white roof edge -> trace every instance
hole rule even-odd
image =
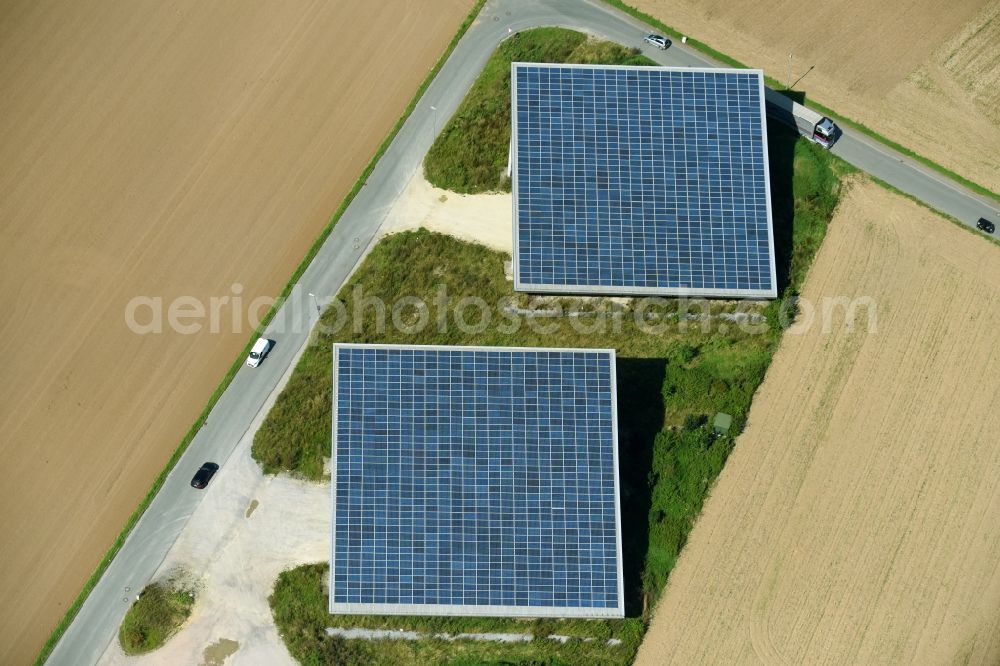
[[[400,344],[396,343],[348,343],[338,342],[333,345],[334,349],[343,348],[366,348],[411,350],[409,349],[428,350],[467,351],[522,352],[587,352],[610,353],[614,358],[615,348],[592,348],[586,347],[576,348],[554,347],[526,347],[471,345]]]
[[[648,297],[681,298],[687,297],[698,298],[711,298],[738,299],[777,298],[777,288],[773,285],[771,289],[726,289],[704,288],[648,287],[636,287],[624,285],[584,285],[519,283],[517,290],[527,293],[548,294],[555,294],[569,296],[591,296],[595,295],[625,297]]]
[[[758,84],[759,88],[762,138],[761,144],[763,163],[765,195],[765,207],[767,223],[769,273],[771,289],[774,293],[772,298],[777,298],[778,281],[777,276],[775,236],[774,227],[772,198],[771,193],[768,136],[766,102],[766,88],[762,71]]]
[[[512,260],[513,287],[515,292],[528,293],[574,295],[597,295],[646,297],[650,296],[752,299],[774,299],[778,298],[776,260],[767,139],[765,99],[767,88],[764,81],[764,70],[756,68],[660,66],[536,63],[515,61],[511,63],[511,106],[512,128],[511,143],[512,159],[511,163],[512,193],[512,231],[513,237]],[[735,289],[660,287],[644,287],[609,285],[541,285],[521,281],[519,259],[519,205],[517,155],[517,89],[515,71],[519,68],[561,68],[635,70],[644,71],[655,70],[677,72],[733,73],[752,74],[757,76],[761,100],[762,140],[765,177],[766,214],[768,225],[768,256],[771,285],[769,289]]]
[[[515,61],[511,63],[512,71],[517,68],[568,68],[602,70],[607,69],[613,70],[660,71],[718,73],[747,73],[759,75],[763,82],[764,70],[755,68],[746,68],[699,66],[665,66],[623,65],[582,64],[570,63],[536,63]]]
[[[617,606],[612,608],[578,606],[572,607],[526,606],[497,606],[441,604],[369,604],[334,602],[332,594],[328,596],[328,613],[333,614],[445,615],[452,616],[493,616],[535,618],[541,617],[564,618],[612,619],[625,618],[621,512],[621,492],[619,475],[616,349],[611,348],[512,347],[473,345],[412,345],[385,343],[355,343],[335,342],[332,349],[361,349],[440,350],[455,351],[594,353],[606,355],[608,360],[611,399],[614,478],[614,491],[617,568]],[[332,360],[333,381],[331,431],[330,544],[329,557],[329,584],[332,588],[333,569],[336,550],[337,426],[338,399],[337,378],[339,371],[339,355],[334,352]]]
[[[615,524],[617,571],[617,586],[618,608],[621,617],[625,616],[624,566],[623,551],[623,533],[621,515],[621,491],[620,474],[618,402],[617,377],[617,363],[616,354],[612,351],[610,358],[609,378],[611,397],[613,480],[614,492]]]
[[[331,365],[332,377],[331,415],[330,472],[330,519],[328,573],[327,585],[329,590],[333,588],[334,565],[336,549],[337,517],[336,504],[338,471],[337,467],[338,455],[337,444],[338,436],[337,427],[339,419],[338,412],[338,403],[339,391],[337,391],[339,370],[339,355],[333,352]],[[328,594],[328,612],[332,613],[334,604],[332,594]],[[334,343],[334,352],[338,344]]]
[[[485,616],[535,618],[544,617],[563,618],[615,619],[624,617],[624,610],[618,606],[609,608],[578,606],[557,607],[545,606],[464,605],[456,604],[435,604],[347,603],[330,603],[330,614],[349,615],[416,615],[439,616]]]

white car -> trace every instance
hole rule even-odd
[[[666,50],[671,44],[670,40],[663,36],[655,34],[649,34],[644,39],[645,42],[662,50]]]
[[[252,348],[245,364],[250,367],[257,367],[261,362],[268,352],[272,345],[272,341],[265,338],[259,338],[255,343]]]

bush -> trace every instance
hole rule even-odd
[[[683,364],[687,364],[694,360],[698,353],[698,349],[694,346],[690,344],[683,344],[678,346],[672,356],[672,360],[676,363]]]
[[[683,426],[684,430],[688,430],[691,431],[700,429],[707,423],[708,419],[706,415],[702,414],[690,414],[685,417]]]
[[[190,615],[194,602],[193,591],[174,587],[172,583],[151,583],[142,592],[126,613],[119,630],[119,641],[125,653],[131,655],[143,654],[159,648],[180,628]]]

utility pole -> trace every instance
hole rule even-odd
[[[788,58],[789,56],[788,63],[788,71],[786,79],[786,89],[790,89],[792,67],[793,53],[789,51]]]

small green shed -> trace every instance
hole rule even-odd
[[[732,421],[732,416],[721,412],[718,412],[713,421],[713,433],[717,436],[726,435],[731,427]]]

